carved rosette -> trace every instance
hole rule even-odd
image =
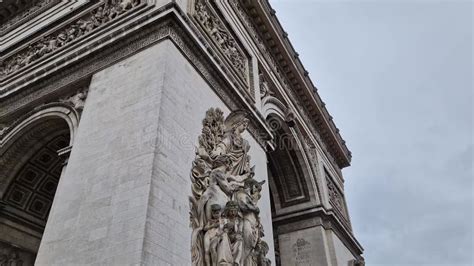
[[[26,48],[11,56],[3,61],[0,61],[0,80],[39,59],[60,49],[66,46],[99,27],[133,9],[145,0],[102,0],[100,5],[88,14],[75,21],[58,31],[54,33],[47,35],[32,43]]]
[[[226,119],[220,109],[211,108],[206,113],[201,134],[198,139],[198,146],[196,150],[196,157],[192,165],[191,175],[192,187],[192,195],[190,199],[190,220],[192,231],[191,250],[193,266],[222,265],[270,265],[270,261],[265,257],[268,251],[268,244],[262,239],[264,235],[257,205],[264,181],[259,182],[254,179],[254,167],[250,167],[249,144],[241,135],[247,128],[248,120],[244,111],[234,111]]]

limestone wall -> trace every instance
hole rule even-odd
[[[194,148],[202,127],[201,122],[207,109],[211,107],[219,107],[228,115],[229,110],[174,45],[171,41],[164,41],[93,75],[89,94],[67,168],[61,179],[36,262],[40,265],[94,263],[115,265],[124,264],[145,263],[149,265],[190,265],[190,237],[188,197],[190,193],[190,168],[195,155]],[[268,182],[266,182],[260,203],[267,242],[270,246],[269,258],[274,261]],[[267,179],[265,152],[249,134],[245,134],[251,145],[252,163],[256,165],[256,179]]]

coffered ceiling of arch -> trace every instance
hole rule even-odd
[[[27,220],[30,216],[45,222],[49,213],[61,172],[62,166],[62,160],[57,154],[57,150],[61,149],[67,146],[69,137],[65,134],[56,137],[41,147],[25,164],[18,173],[10,185],[2,201],[9,207],[13,208],[12,212]]]
[[[304,174],[298,164],[298,160],[294,150],[281,149],[277,149],[269,154],[269,168],[270,174],[274,180],[277,188],[281,206],[286,207],[309,201],[308,187],[304,178]]]

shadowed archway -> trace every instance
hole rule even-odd
[[[64,157],[60,156],[61,151],[67,150],[71,144],[71,136],[74,129],[71,125],[76,124],[76,114],[70,112],[67,107],[53,107],[30,114],[15,125],[5,136],[2,140],[0,150],[0,265],[33,265],[52,205],[64,164]]]

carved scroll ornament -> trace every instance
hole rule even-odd
[[[268,251],[268,245],[262,238],[264,234],[257,205],[264,181],[259,182],[254,179],[254,167],[250,167],[249,144],[241,135],[246,129],[248,124],[245,111],[234,111],[225,120],[222,110],[211,108],[206,113],[196,153],[191,172],[192,192],[190,199],[190,218],[192,230],[191,250],[193,266],[227,265],[264,266],[270,265],[270,260],[265,257]]]

